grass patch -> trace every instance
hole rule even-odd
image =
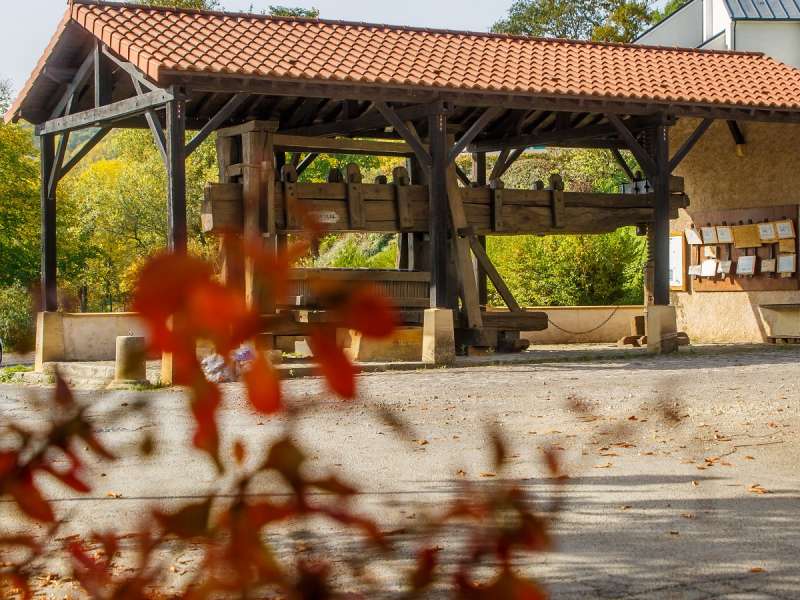
[[[15,381],[17,374],[27,372],[33,371],[33,367],[28,365],[15,365],[0,369],[0,383],[11,383]]]

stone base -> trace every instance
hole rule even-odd
[[[63,322],[63,313],[59,312],[40,312],[37,316],[35,347],[35,371],[42,373],[45,363],[63,361],[65,357]]]
[[[434,308],[424,310],[424,319],[422,349],[422,361],[429,364],[440,365],[449,365],[455,361],[455,342],[453,312],[449,309]]]
[[[144,337],[136,336],[117,336],[116,343],[115,374],[114,382],[130,384],[147,380],[146,371],[146,341]]]
[[[646,324],[647,346],[649,353],[658,354],[662,354],[676,352],[678,348],[676,310],[674,306],[651,305],[646,307]]]
[[[390,337],[382,339],[371,339],[363,337],[358,331],[349,330],[349,342],[345,348],[345,352],[351,360],[361,362],[416,362],[421,360],[422,351],[423,327],[398,327]]]

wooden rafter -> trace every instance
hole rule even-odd
[[[652,178],[657,172],[657,165],[653,159],[637,140],[627,125],[616,114],[608,114],[607,117],[609,121],[617,131],[644,171]]]
[[[635,177],[627,162],[618,148],[612,148],[609,150],[615,160],[631,182],[635,181]]]
[[[677,167],[713,123],[713,119],[704,119],[690,135],[669,162],[668,169],[670,173]]]
[[[236,94],[228,101],[186,145],[186,152],[187,156],[191,155],[210,134],[217,129],[234,114],[247,99],[249,96],[246,94]]]
[[[418,161],[422,164],[424,168],[429,168],[432,164],[432,160],[429,152],[422,144],[418,136],[410,130],[408,126],[392,108],[388,106],[385,102],[380,101],[375,103],[375,106],[389,123],[401,137],[412,149]]]
[[[494,107],[485,110],[481,115],[455,144],[449,153],[448,160],[453,161],[467,148],[484,129],[501,111],[501,109]]]
[[[75,152],[63,166],[58,178],[62,178],[68,173],[111,131],[111,128],[100,128]]]

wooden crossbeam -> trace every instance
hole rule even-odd
[[[521,308],[488,256],[484,247],[474,235],[469,236],[470,247],[482,269],[489,278],[500,296],[512,312],[522,312]]]
[[[713,123],[713,119],[708,118],[703,120],[682,145],[669,162],[668,169],[670,173],[677,167]]]
[[[326,123],[282,130],[281,134],[294,135],[317,136],[342,135],[350,135],[360,132],[378,128],[384,125],[386,121],[384,116],[377,109],[357,118],[344,120],[331,123]],[[422,118],[427,116],[430,111],[429,105],[416,105],[396,110],[398,117],[404,121]]]
[[[507,149],[503,149],[500,153],[489,176],[489,180],[490,182],[498,178],[503,171],[503,168],[510,152],[511,151]]]
[[[60,173],[59,178],[63,178],[68,173],[113,129],[109,128],[101,128],[96,131],[69,159],[63,166]]]
[[[232,116],[239,107],[248,99],[249,95],[244,93],[240,93],[233,96],[206,124],[186,145],[186,154],[188,156],[202,144],[212,132],[219,128],[228,118]]]
[[[453,161],[465,150],[486,127],[489,123],[501,113],[503,109],[496,107],[485,110],[482,114],[455,144],[448,154],[448,161]]]
[[[162,107],[168,102],[176,98],[173,94],[164,90],[156,90],[142,95],[113,103],[99,108],[95,108],[58,118],[52,119],[36,126],[36,135],[47,135],[91,127],[98,127],[107,126],[116,121],[145,113],[149,109]]]
[[[524,152],[526,148],[518,148],[509,153],[498,173],[494,178],[501,178],[516,161]]]
[[[69,85],[50,115],[50,119],[54,119],[65,114],[68,104],[71,103],[75,95],[85,86],[93,72],[94,62],[94,54],[90,52],[79,68],[73,80]]]
[[[102,45],[99,41],[95,41],[93,52],[94,56],[93,64],[94,68],[94,106],[99,107],[108,104],[112,101],[113,80],[112,73],[109,62],[105,58],[102,52]]]
[[[654,177],[658,171],[657,166],[654,160],[636,139],[634,135],[625,123],[615,114],[611,113],[606,115],[608,119],[633,154],[639,164],[642,168],[649,176]]]
[[[467,187],[471,186],[471,181],[465,172],[456,164],[455,166],[456,174],[461,182]]]
[[[302,174],[312,163],[318,157],[319,153],[313,152],[309,152],[305,157],[296,167],[296,172],[298,176]],[[299,153],[296,154],[299,155]]]
[[[160,154],[165,165],[168,165],[167,143],[165,134],[158,114],[152,109],[147,109],[144,114],[146,121],[154,139],[154,142]],[[134,88],[140,97],[145,93],[141,84],[136,78],[131,78]]]
[[[432,160],[427,148],[424,147],[417,136],[412,133],[406,124],[392,108],[382,101],[379,101],[374,104],[378,110],[395,130],[406,142],[413,150],[419,162],[426,168],[430,168],[432,164]]]
[[[630,182],[634,182],[636,178],[625,159],[617,148],[611,148],[609,150],[613,157],[621,168],[628,178]]]
[[[102,53],[115,64],[128,74],[133,79],[139,82],[143,86],[152,91],[159,88],[145,77],[143,73],[130,63],[119,58],[104,44],[102,47]]]
[[[355,140],[347,138],[331,138],[311,137],[280,134],[275,134],[274,139],[275,147],[283,151],[322,152],[356,154],[370,154],[378,156],[408,156],[415,154],[409,143],[389,141]]]

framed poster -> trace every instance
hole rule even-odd
[[[782,240],[793,239],[795,238],[795,234],[793,222],[790,220],[786,220],[782,221],[775,222],[775,226],[777,233],[778,239]]]
[[[758,223],[758,232],[760,241],[765,242],[771,242],[776,241],[777,237],[776,231],[773,223],[769,222],[765,223]]]
[[[687,291],[686,278],[687,269],[686,246],[683,233],[679,232],[672,232],[670,236],[669,251],[669,275],[670,289],[673,291]]]
[[[796,254],[783,254],[778,256],[778,263],[777,267],[778,273],[785,274],[790,274],[796,272],[797,268]]]
[[[717,231],[715,227],[711,226],[707,226],[705,227],[701,227],[701,232],[702,240],[704,244],[717,244],[718,242]]]
[[[745,275],[747,276],[755,274],[756,259],[756,255],[749,255],[747,256],[740,256],[737,261],[736,275]]]
[[[698,231],[694,228],[687,228],[685,231],[686,236],[686,240],[689,245],[702,245],[703,242]]]
[[[718,262],[715,258],[703,260],[701,266],[701,277],[713,277],[717,276]]]
[[[777,263],[776,259],[772,258],[765,258],[761,260],[760,273],[772,273],[776,272]]]
[[[796,243],[794,239],[779,239],[778,244],[778,251],[782,253],[795,253],[796,249]]]
[[[718,242],[721,244],[732,244],[734,241],[733,234],[732,230],[730,226],[717,226],[716,230]]]
[[[745,225],[733,226],[732,229],[736,249],[760,247],[762,244],[759,234],[759,229],[757,225],[751,225]]]
[[[731,260],[722,260],[718,262],[718,274],[727,275],[731,273],[732,265],[733,264]]]

